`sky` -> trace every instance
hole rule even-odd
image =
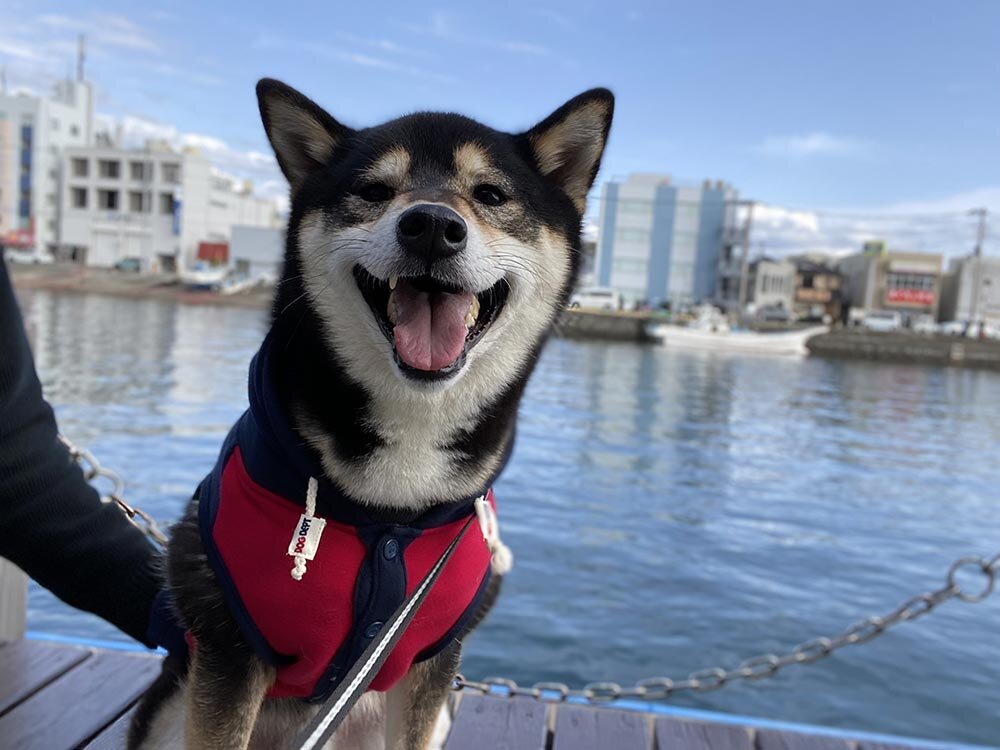
[[[74,67],[77,34],[87,35],[87,77],[97,85],[99,121],[135,146],[152,136],[199,147],[225,171],[253,179],[259,192],[284,198],[287,193],[260,125],[252,87],[261,76],[277,77],[303,91],[348,125],[361,126],[417,110],[452,110],[514,132],[529,127],[576,93],[594,86],[608,86],[617,96],[615,121],[599,181],[638,171],[668,173],[680,184],[720,178],[736,186],[742,198],[755,200],[754,252],[851,251],[867,238],[882,237],[898,248],[965,255],[974,245],[974,225],[966,210],[983,205],[994,213],[985,251],[1000,255],[1000,2],[759,0],[755,2],[563,2],[445,3],[170,2],[5,0],[0,11],[0,57],[8,87],[44,91]],[[599,192],[594,190],[588,214],[597,217]]]

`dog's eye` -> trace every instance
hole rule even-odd
[[[506,202],[507,198],[504,194],[498,187],[487,184],[483,184],[474,188],[473,193],[473,197],[479,202],[488,206],[498,206]]]
[[[356,192],[360,197],[367,202],[376,203],[384,202],[389,200],[394,196],[394,191],[387,185],[380,183],[372,183],[360,187]]]

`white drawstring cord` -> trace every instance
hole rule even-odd
[[[308,519],[313,519],[315,515],[318,490],[318,481],[311,476],[308,481],[304,516]],[[293,569],[291,571],[291,577],[297,581],[301,581],[307,569],[307,559],[305,555],[297,552],[294,556],[295,561]]]
[[[494,574],[503,575],[511,570],[513,563],[513,556],[509,547],[502,542],[499,532],[499,526],[495,512],[493,508],[488,501],[485,494],[475,500],[475,510],[482,534],[491,554],[491,567]]]

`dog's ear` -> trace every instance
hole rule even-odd
[[[586,196],[596,177],[609,132],[614,108],[614,97],[609,90],[597,87],[573,98],[540,123],[521,136],[526,139],[539,171],[559,185],[582,214],[585,208]]]
[[[296,90],[277,80],[264,78],[258,82],[256,89],[261,116],[266,133],[273,148],[280,167],[294,191],[303,183],[308,176],[326,164],[338,146],[353,132],[338,122],[318,105]]]

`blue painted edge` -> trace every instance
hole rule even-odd
[[[752,717],[636,701],[623,700],[592,703],[583,698],[570,698],[565,702],[599,708],[612,708],[678,718],[786,732],[793,732],[849,740],[902,745],[921,750],[1000,750],[994,746],[976,745],[912,738],[885,734],[843,729]],[[151,650],[140,644],[60,635],[38,631],[27,631],[24,638],[28,640],[148,654],[153,653],[166,654],[162,649]],[[499,697],[508,696],[508,689],[497,684],[489,692]]]
[[[138,643],[124,642],[100,639],[61,635],[40,631],[27,631],[24,636],[25,640],[71,645],[103,649],[148,654],[154,654],[166,655],[166,651],[162,649],[150,649]]]

